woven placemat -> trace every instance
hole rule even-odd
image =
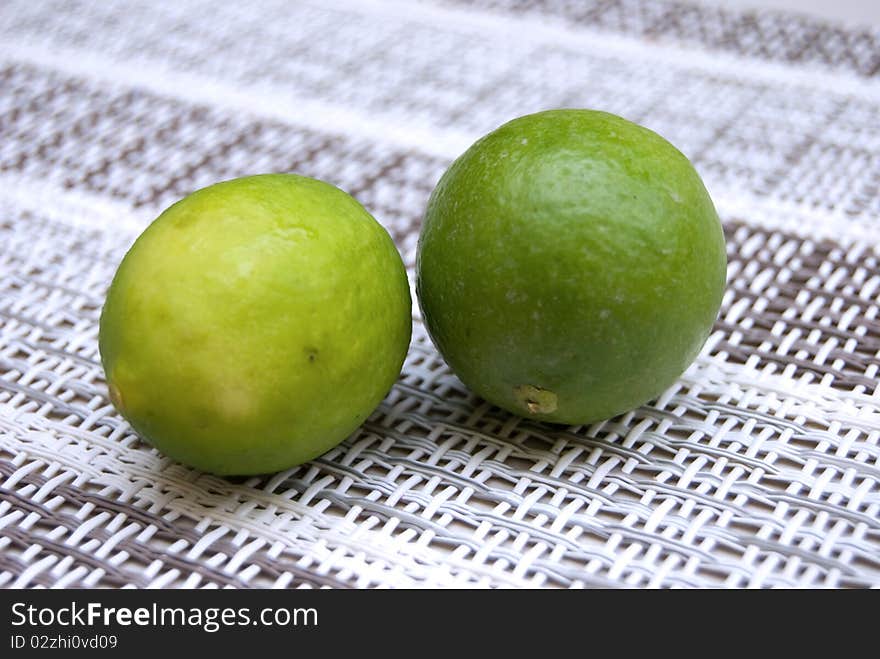
[[[543,0],[300,3],[134,2],[5,0],[0,12],[0,587],[563,587],[596,586],[880,587],[880,252],[880,29],[839,28],[790,14],[734,12],[687,3],[611,0],[557,3]],[[592,107],[620,114],[660,132],[692,158],[716,201],[729,240],[729,284],[713,334],[693,366],[655,402],[606,422],[580,427],[545,426],[512,416],[471,395],[444,365],[415,316],[413,342],[400,380],[366,424],[342,445],[307,465],[264,478],[224,479],[179,466],[140,441],[110,405],[97,352],[97,320],[114,269],[140,229],[176,198],[218,180],[265,171],[292,171],[329,180],[353,194],[390,230],[412,273],[418,227],[427,196],[449,162],[480,135],[515,116],[550,107]]]

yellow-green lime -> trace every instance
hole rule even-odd
[[[287,469],[324,453],[354,431],[378,405],[399,374],[411,336],[411,303],[405,268],[389,235],[354,198],[325,182],[290,174],[271,174],[236,179],[201,189],[168,208],[144,231],[124,258],[109,289],[100,324],[100,351],[112,401],[135,430],[164,453],[188,465],[219,474],[253,474]]]
[[[449,167],[431,196],[420,236],[417,269],[417,291],[426,326],[438,349],[461,380],[479,395],[505,409],[530,418],[572,424],[601,420],[631,409],[655,397],[674,382],[697,355],[708,336],[720,306],[726,275],[725,244],[721,224],[705,187],[688,159],[660,135],[615,115],[591,110],[555,110],[524,116],[507,123],[476,142]]]

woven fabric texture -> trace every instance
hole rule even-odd
[[[0,587],[880,587],[880,29],[844,28],[781,13],[739,13],[687,3],[620,0],[557,2],[546,0],[266,2],[4,0],[0,16]],[[434,350],[414,309],[414,337],[401,378],[368,422],[343,444],[308,465],[264,477],[224,479],[177,465],[137,438],[109,402],[97,351],[98,317],[115,266],[140,230],[167,205],[202,185],[253,172],[292,171],[329,180],[356,196],[391,232],[411,273],[425,199],[447,165],[477,137],[515,116],[550,107],[591,107],[611,111],[657,130],[693,160],[717,204],[729,244],[729,283],[714,332],[693,366],[656,401],[616,418],[582,428],[542,425],[509,415],[468,393]]]

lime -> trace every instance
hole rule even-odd
[[[166,454],[186,464],[218,474],[252,474],[282,470],[314,458],[342,441],[369,416],[397,379],[408,347],[411,330],[411,303],[405,268],[389,235],[354,198],[327,183],[295,175],[271,174],[231,180],[199,190],[168,208],[141,235],[124,258],[112,282],[101,317],[99,344],[112,402],[138,433]]]
[[[571,424],[592,422],[627,411],[655,397],[676,380],[698,353],[709,334],[720,305],[726,274],[725,242],[719,219],[702,181],[686,157],[656,133],[609,113],[586,110],[555,110],[519,117],[480,139],[451,165],[430,197],[418,246],[417,293],[428,332],[450,366],[466,385],[493,404],[529,418]]]

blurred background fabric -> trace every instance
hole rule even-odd
[[[487,0],[288,2],[5,0],[0,15],[0,587],[857,587],[880,586],[880,267],[880,22],[874,4],[809,2],[797,13],[749,2]],[[245,174],[285,170],[328,180],[354,195],[389,229],[411,273],[425,200],[446,166],[475,139],[515,116],[553,107],[590,107],[614,112],[659,132],[692,159],[716,202],[728,239],[729,284],[713,334],[697,360],[673,388],[640,409],[591,426],[563,427],[535,423],[506,414],[466,391],[429,342],[414,306],[414,338],[401,378],[369,421],[343,444],[310,464],[266,477],[223,479],[175,464],[138,439],[109,403],[96,345],[102,300],[117,264],[140,230],[170,203],[201,186]]]
[[[702,4],[708,4],[731,9],[746,10],[785,10],[820,18],[837,23],[848,23],[854,25],[875,25],[880,24],[880,5],[872,0],[683,0],[687,2]]]

